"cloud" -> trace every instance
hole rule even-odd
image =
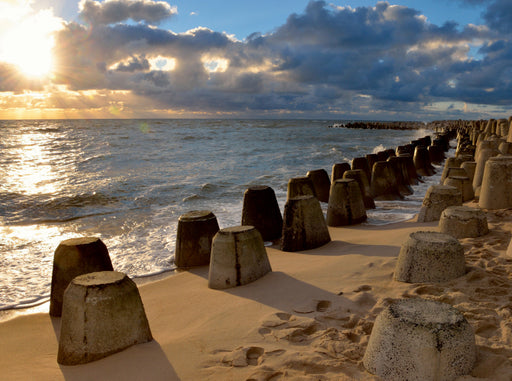
[[[115,70],[123,72],[127,72],[144,71],[149,70],[150,64],[148,60],[143,56],[138,57],[132,56],[128,60],[124,62],[120,62],[115,66]]]
[[[496,0],[492,2],[484,13],[483,16],[487,23],[491,28],[503,33],[512,34],[512,6],[509,0]]]
[[[512,101],[512,93],[505,95],[509,86],[506,48],[490,38],[497,33],[484,26],[460,26],[452,21],[440,26],[432,24],[417,10],[380,1],[373,7],[332,7],[321,1],[311,1],[302,14],[291,14],[285,23],[268,35],[254,34],[240,42],[225,34],[200,27],[181,34],[140,24],[136,25],[117,24],[96,26],[92,31],[81,26],[72,28],[62,33],[60,46],[74,45],[78,35],[89,34],[81,46],[81,54],[73,54],[72,72],[88,72],[87,80],[73,77],[71,72],[66,75],[70,87],[77,89],[94,88],[102,84],[108,88],[130,90],[135,94],[153,99],[161,108],[178,107],[194,111],[257,112],[326,112],[352,104],[351,110],[364,110],[371,103],[377,106],[385,104],[389,111],[415,108],[420,109],[426,104],[449,99],[467,102],[505,104]],[[146,61],[159,56],[172,58],[176,62],[172,70],[161,72],[148,65]],[[477,62],[468,56],[471,44],[477,45],[485,41],[480,52],[485,58]],[[222,70],[211,70],[217,64],[222,62]],[[113,69],[101,72],[100,68],[110,68],[117,63]],[[70,52],[63,50],[62,57]]]
[[[495,0],[487,7],[486,25],[459,25],[453,22],[437,25],[430,23],[419,11],[412,8],[381,2],[372,7],[336,7],[321,1],[311,1],[302,13],[290,15],[284,23],[268,34],[254,33],[242,42],[227,34],[200,27],[181,33],[148,25],[175,14],[176,10],[166,3],[146,0],[142,1],[113,0],[102,2],[82,0],[82,15],[90,20],[91,26],[70,22],[56,34],[55,60],[58,68],[53,83],[72,92],[75,106],[80,96],[93,97],[83,104],[106,110],[111,101],[122,102],[125,112],[146,115],[149,110],[163,116],[171,110],[180,110],[188,115],[225,114],[244,116],[331,116],[344,115],[349,118],[431,119],[437,117],[460,116],[464,109],[472,109],[472,116],[488,108],[475,105],[493,105],[504,110],[512,104],[512,44],[505,20],[497,19],[497,12],[507,5],[501,0]],[[0,84],[2,91],[20,91],[30,83],[2,80]],[[121,23],[129,19],[145,23]],[[8,68],[0,66],[0,72],[7,72]]]
[[[177,13],[176,7],[172,7],[167,3],[163,1],[139,0],[108,0],[101,2],[94,0],[81,0],[79,4],[80,16],[89,22],[94,25],[102,25],[118,23],[130,19],[137,21],[143,21],[149,23],[157,23]]]

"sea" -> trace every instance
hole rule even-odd
[[[195,120],[34,120],[0,121],[0,310],[15,309],[37,305],[49,299],[54,251],[62,240],[83,236],[97,236],[106,244],[115,270],[124,272],[135,279],[173,271],[177,222],[180,215],[193,210],[212,210],[222,228],[240,224],[244,190],[253,185],[267,185],[273,188],[282,212],[285,203],[287,183],[290,178],[305,175],[309,170],[324,169],[330,174],[332,165],[407,143],[414,139],[433,134],[432,130],[374,130],[329,128],[333,120]],[[368,211],[368,225],[388,224],[412,218],[419,210],[427,187],[439,181],[440,173],[413,187],[415,193],[402,201],[377,202],[377,209]],[[321,203],[325,212],[328,205]]]

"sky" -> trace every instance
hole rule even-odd
[[[343,120],[418,120],[506,118],[512,114],[512,0],[393,0],[385,1],[351,0],[316,1],[302,0],[215,1],[207,0],[0,0],[0,119],[79,118],[313,118]]]

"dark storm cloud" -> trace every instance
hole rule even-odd
[[[57,47],[55,51],[59,70],[55,83],[68,85],[73,90],[105,89],[130,91],[146,98],[153,107],[205,112],[250,112],[327,113],[337,110],[359,115],[380,108],[380,117],[402,113],[427,115],[424,109],[436,102],[468,102],[480,104],[512,105],[512,44],[509,32],[510,22],[502,17],[500,11],[512,20],[505,0],[493,0],[485,14],[486,25],[459,25],[451,21],[439,26],[430,23],[416,9],[379,2],[373,7],[336,7],[323,1],[311,1],[303,13],[290,15],[285,23],[266,35],[256,33],[241,42],[228,35],[205,28],[197,28],[181,34],[143,24],[123,24],[118,22],[129,19],[154,23],[174,14],[173,8],[162,2],[113,0],[101,3],[90,0],[83,0],[82,16],[91,20],[91,26],[70,23],[56,35]],[[150,64],[155,57],[172,60],[175,64],[173,70],[163,71]],[[10,87],[5,81],[0,83],[5,88]]]
[[[429,98],[435,92],[438,97],[444,95],[435,88],[457,75],[454,64],[460,62],[458,57],[467,55],[467,43],[477,38],[483,38],[488,34],[487,30],[471,26],[460,28],[454,23],[447,23],[441,26],[430,24],[417,11],[401,6],[392,6],[382,1],[372,8],[341,8],[332,12],[324,2],[313,2],[308,5],[304,14],[290,16],[285,24],[268,37],[258,37],[258,46],[270,45],[283,47],[279,53],[281,59],[280,70],[286,71],[293,80],[305,84],[317,85],[326,84],[335,85],[342,89],[359,91],[376,98],[410,102]]]
[[[503,33],[512,34],[512,2],[509,0],[494,0],[488,7],[483,16],[489,26],[493,29],[499,32]]]
[[[449,99],[489,103],[500,97],[500,103],[512,101],[512,94],[504,95],[509,83],[506,66],[509,62],[503,46],[491,41],[481,49],[482,61],[472,61],[467,58],[469,43],[489,38],[492,33],[485,27],[461,26],[451,22],[438,26],[430,23],[416,10],[403,6],[394,6],[382,1],[374,7],[334,8],[323,1],[311,1],[302,14],[291,14],[284,24],[268,35],[253,34],[244,42],[233,40],[225,34],[202,28],[179,34],[145,25],[107,24],[113,19],[90,12],[95,20],[104,20],[90,31],[81,46],[81,53],[71,56],[71,64],[61,66],[75,72],[83,70],[89,73],[88,80],[74,79],[72,72],[66,75],[72,88],[81,89],[102,85],[112,88],[126,87],[138,94],[158,98],[159,103],[200,110],[220,108],[227,111],[273,109],[300,110],[327,109],[343,98],[347,100],[359,93],[377,100],[412,103]],[[147,59],[151,56],[171,57],[176,60],[176,68],[170,72],[150,71]],[[230,61],[225,72],[208,72],[203,61],[205,55],[217,56]],[[85,32],[82,26],[62,32],[61,47]],[[97,68],[108,67],[117,63],[116,69],[103,72]],[[93,8],[98,5],[90,1],[83,2]],[[265,68],[247,72],[248,67]],[[474,91],[477,84],[484,88]],[[493,96],[491,88],[499,95]]]
[[[92,24],[96,25],[101,24],[111,24],[121,22],[130,19],[137,21],[144,21],[150,23],[157,23],[175,14],[176,10],[167,3],[163,1],[139,0],[108,0],[103,2],[92,0],[81,0],[79,4],[80,16]]]
[[[126,62],[122,62],[117,65],[116,70],[123,72],[127,72],[144,71],[149,70],[150,66],[149,61],[144,57],[132,57]]]

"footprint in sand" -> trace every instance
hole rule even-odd
[[[425,294],[438,296],[444,293],[444,289],[443,288],[432,285],[423,285],[414,289],[413,292],[419,295],[425,295]]]
[[[293,311],[299,313],[303,314],[307,314],[315,312],[324,312],[328,310],[331,306],[332,302],[328,300],[311,300],[301,305],[293,307]]]
[[[258,361],[260,357],[264,354],[264,349],[260,347],[251,347],[247,350],[246,355],[248,365],[258,365]]]
[[[368,291],[372,290],[372,287],[369,285],[362,285],[360,286],[352,292],[358,293],[361,292]]]
[[[250,346],[252,347],[242,347],[238,348],[231,352],[226,354],[222,360],[222,362],[230,365],[236,367],[245,367],[250,365],[254,366],[259,364],[259,360],[264,353],[264,348],[258,347]]]
[[[279,327],[283,325],[291,319],[292,315],[284,312],[278,312],[273,314],[268,318],[262,322],[262,327],[257,331],[264,336],[271,333],[273,328]]]
[[[466,280],[469,282],[474,282],[479,281],[485,278],[486,278],[486,276],[485,271],[480,268],[478,268],[472,267],[469,272],[466,273]]]
[[[495,335],[498,329],[498,325],[484,321],[477,322],[477,326],[475,330],[475,334],[482,337],[489,338]]]
[[[283,374],[283,372],[277,371],[267,367],[260,369],[254,373],[248,378],[244,381],[270,381],[279,380]]]
[[[273,314],[268,318],[263,321],[262,326],[266,328],[272,328],[280,326],[284,324],[288,321],[289,321],[292,315],[288,313],[283,312],[280,312]]]
[[[317,302],[316,311],[319,312],[324,312],[328,310],[331,305],[331,301],[325,300],[321,300]]]

